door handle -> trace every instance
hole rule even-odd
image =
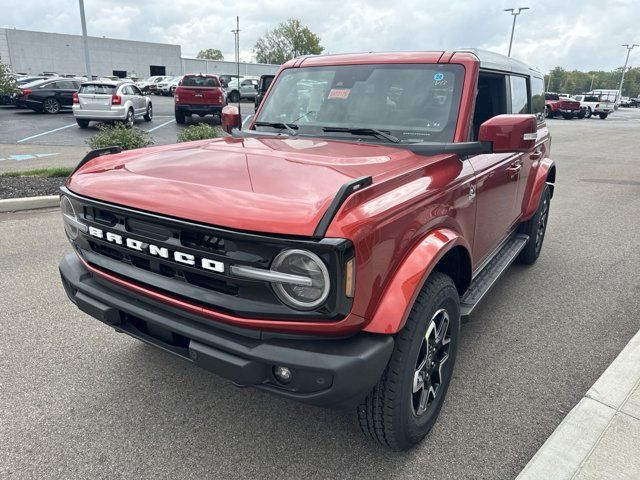
[[[522,165],[521,164],[517,164],[511,166],[507,168],[508,173],[509,171],[509,176],[511,180],[517,180],[518,176],[519,173],[522,167]]]
[[[543,153],[544,152],[540,149],[536,149],[530,156],[531,160],[538,160],[542,157]]]

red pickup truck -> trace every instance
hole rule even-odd
[[[174,92],[175,116],[177,124],[184,124],[193,114],[202,117],[209,115],[219,116],[223,107],[226,103],[226,94],[220,83],[218,77],[214,75],[196,74],[187,74],[183,78]]]
[[[578,118],[583,119],[586,113],[584,109],[581,109],[580,102],[565,97],[561,97],[555,93],[545,93],[545,117],[550,118],[559,115],[566,119]]]
[[[511,58],[476,50],[442,52],[371,53],[297,58],[283,65],[254,117],[241,124],[236,106],[225,106],[221,120],[230,137],[121,152],[114,148],[91,152],[78,166],[60,193],[65,230],[74,250],[59,264],[63,284],[72,303],[101,322],[242,385],[252,386],[287,398],[317,405],[352,408],[364,434],[390,449],[408,449],[426,435],[436,420],[450,383],[459,342],[461,319],[471,314],[512,261],[531,265],[541,253],[557,169],[549,158],[550,138],[544,118],[543,74]]]

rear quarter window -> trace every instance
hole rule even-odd
[[[82,85],[79,91],[80,94],[106,94],[110,95],[114,94],[116,90],[115,86],[108,85],[92,84]]]
[[[544,81],[541,77],[530,77],[531,93],[531,110],[533,114],[535,114],[538,121],[543,121],[544,117],[545,102],[544,85]]]
[[[185,76],[182,81],[182,86],[191,87],[219,87],[220,85],[218,79],[214,77],[194,76]]]

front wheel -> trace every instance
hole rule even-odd
[[[579,119],[583,119],[585,116],[585,112],[584,110],[580,110],[578,114],[577,113],[577,118]]]
[[[236,103],[240,101],[240,96],[238,92],[236,91],[234,91],[230,93],[228,97],[228,101],[232,103]]]
[[[439,272],[434,272],[429,276],[417,298],[404,327],[396,336],[393,353],[381,379],[364,401],[357,408],[358,421],[364,435],[393,450],[406,450],[418,443],[426,436],[435,423],[443,403],[451,379],[457,351],[460,325],[459,294],[451,278]]]
[[[593,114],[592,110],[589,108],[586,113],[586,118],[591,118]]]
[[[600,119],[604,120],[608,117],[608,113],[600,113],[599,115]]]
[[[132,128],[134,125],[135,121],[133,109],[129,109],[127,112],[124,122],[124,125],[128,128]]]
[[[529,240],[516,259],[516,262],[522,264],[533,264],[537,259],[540,253],[546,232],[550,205],[551,193],[550,186],[545,184],[538,207],[532,218],[520,224],[518,231],[529,236]]]

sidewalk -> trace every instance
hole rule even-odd
[[[516,480],[568,479],[575,480],[640,480],[640,332],[638,332],[609,367],[565,418],[519,475]]]
[[[65,146],[32,145],[6,144],[0,144],[0,174],[11,171],[18,171],[29,170],[37,168],[60,167],[75,166],[84,156],[89,151],[89,147]]]

